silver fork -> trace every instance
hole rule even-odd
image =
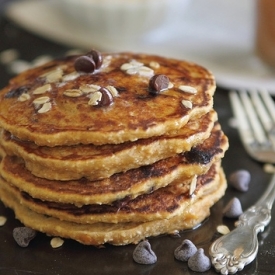
[[[274,174],[266,190],[260,199],[253,205],[244,212],[236,223],[236,228],[227,234],[214,241],[210,247],[209,252],[213,266],[215,267],[216,271],[224,275],[233,274],[243,269],[245,265],[251,263],[256,257],[258,250],[258,244],[257,233],[262,232],[269,223],[271,219],[271,210],[275,197],[275,174]],[[248,154],[253,158],[262,162],[275,163],[275,105],[272,98],[267,91],[259,91],[240,91],[239,93],[235,91],[230,91],[230,99],[234,115],[237,120],[239,133],[244,146]]]

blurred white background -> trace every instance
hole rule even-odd
[[[94,47],[100,50],[113,51],[132,51],[152,53],[193,61],[205,66],[211,70],[216,77],[218,85],[228,88],[266,88],[275,94],[275,81],[274,72],[265,66],[257,57],[254,50],[255,10],[256,0],[201,0],[189,1],[183,5],[179,4],[179,0],[175,0],[175,4],[164,24],[157,25],[155,29],[146,31],[135,38],[132,37],[114,40],[110,43],[100,37],[100,32],[95,35],[88,32],[86,28],[80,28],[78,24],[69,24],[63,13],[53,5],[51,0],[27,0],[17,2],[7,10],[7,16],[28,30],[60,43],[74,47],[88,50]],[[118,29],[116,37],[120,37]]]

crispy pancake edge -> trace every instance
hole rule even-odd
[[[162,159],[167,158],[185,151],[189,151],[190,149],[209,137],[212,129],[217,118],[217,113],[213,110],[198,120],[188,122],[186,126],[179,131],[180,135],[171,137],[166,135],[162,137],[148,139],[124,144],[114,145],[105,145],[101,150],[101,146],[87,145],[81,145],[72,147],[66,146],[62,146],[57,148],[41,147],[13,138],[9,138],[6,133],[2,132],[2,139],[0,136],[0,143],[9,155],[16,155],[24,159],[27,169],[31,171],[35,176],[52,180],[71,180],[78,179],[85,177],[91,180],[96,180],[109,177],[114,174],[154,163]]]
[[[208,140],[196,147],[195,158],[194,157],[193,150],[182,155],[177,155],[168,159],[162,160],[154,164],[129,171],[125,173],[116,174],[109,178],[102,180],[93,182],[83,179],[79,181],[70,181],[66,182],[56,181],[51,181],[44,179],[35,177],[24,168],[24,163],[15,157],[6,156],[0,165],[0,170],[3,177],[11,184],[16,186],[21,190],[29,193],[32,197],[44,200],[54,201],[66,203],[73,203],[79,206],[85,204],[109,204],[114,201],[128,197],[133,199],[137,196],[177,182],[183,178],[187,178],[204,173],[208,170],[211,164],[224,156],[224,154],[228,147],[228,140],[220,128],[220,126],[217,122],[215,126],[216,131],[210,138],[215,139],[208,144]],[[187,159],[185,154],[190,154],[189,159]],[[59,195],[62,191],[62,196]]]
[[[2,185],[20,199],[20,203],[25,206],[38,213],[58,218],[62,220],[79,223],[95,223],[100,222],[109,223],[142,222],[170,218],[183,212],[189,204],[194,202],[202,197],[206,194],[213,192],[219,177],[220,160],[212,165],[210,169],[204,174],[197,177],[195,175],[196,188],[190,196],[191,181],[192,183],[194,178],[180,180],[178,184],[173,184],[159,189],[151,193],[142,195],[132,200],[124,199],[126,200],[116,201],[111,205],[87,205],[80,207],[75,206],[71,204],[66,204],[43,201],[31,198],[28,194],[21,192],[17,189],[2,181]]]
[[[176,231],[193,228],[199,224],[210,215],[210,209],[224,194],[227,186],[225,176],[222,168],[220,171],[220,179],[217,183],[217,187],[214,192],[207,195],[188,207],[186,209],[181,215],[173,217],[174,218],[141,223],[128,223],[110,224],[99,223],[90,225],[86,225],[69,222],[61,221],[55,218],[50,217],[35,213],[26,207],[22,206],[13,195],[0,187],[0,193],[1,199],[5,205],[13,209],[17,218],[25,225],[34,229],[52,236],[59,236],[65,238],[73,239],[83,244],[98,246],[107,243],[115,245],[126,245],[132,243],[137,243],[141,240],[149,237],[172,233]]]

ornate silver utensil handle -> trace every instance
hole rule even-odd
[[[245,265],[251,263],[256,257],[258,250],[258,241],[257,234],[263,231],[266,225],[268,225],[271,219],[271,210],[273,202],[275,198],[275,175],[273,175],[272,179],[263,195],[256,204],[252,206],[241,215],[236,223],[236,228],[229,233],[221,237],[212,243],[209,252],[213,266],[215,267],[216,271],[224,275],[233,274],[243,269]]]

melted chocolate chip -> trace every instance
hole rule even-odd
[[[77,58],[74,63],[75,70],[78,72],[91,73],[95,71],[96,67],[96,65],[93,59],[94,58],[92,58],[88,56],[81,56]]]
[[[102,88],[98,91],[102,93],[102,95],[101,99],[98,104],[99,107],[107,106],[111,106],[109,105],[113,104],[113,97],[111,93],[110,93],[108,89],[104,88]]]
[[[169,78],[166,76],[161,74],[157,74],[152,77],[149,82],[149,92],[153,94],[157,94],[164,90],[168,89],[169,83]]]
[[[206,164],[210,162],[212,157],[212,153],[210,152],[206,152],[199,150],[195,147],[194,147],[189,151],[184,153],[184,155],[189,162],[193,162],[202,164]]]
[[[29,88],[25,86],[21,86],[21,87],[14,89],[10,90],[5,96],[5,98],[13,98],[21,96],[23,93],[27,93],[29,89]]]
[[[96,69],[99,69],[101,66],[103,62],[103,58],[100,52],[99,52],[95,50],[91,50],[90,52],[86,54],[86,56],[91,57],[93,60],[96,66]]]

